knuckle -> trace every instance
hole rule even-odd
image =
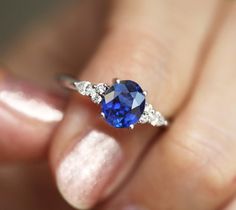
[[[162,70],[163,75],[158,76],[165,76],[165,71],[163,69],[167,70],[166,66],[168,62],[170,55],[168,48],[160,38],[154,35],[149,31],[144,32],[141,30],[136,28],[132,29],[128,29],[123,27],[118,27],[111,32],[110,36],[117,41],[116,44],[123,47],[117,47],[115,53],[122,57],[120,62],[119,62],[118,66],[116,73],[130,76],[137,76],[141,73],[146,72],[151,72],[147,74],[140,74],[143,76],[148,76],[150,80],[150,75],[157,75],[155,74],[151,74]]]
[[[172,67],[173,55],[173,50],[167,40],[162,37],[155,34],[150,30],[141,30],[137,28],[128,29],[123,27],[114,27],[110,32],[106,41],[110,43],[109,46],[115,44],[110,52],[109,57],[112,57],[106,61],[109,71],[108,73],[110,78],[115,76],[121,78],[134,78],[136,81],[141,83],[146,90],[151,90],[152,92],[149,96],[151,102],[155,105],[159,105],[158,101],[163,101],[164,104],[168,104],[168,108],[172,103],[173,99],[176,100],[174,92],[180,92],[179,89],[182,88],[179,84],[181,77],[178,77]],[[164,106],[162,110],[166,110]],[[170,97],[166,97],[167,94]]]
[[[165,69],[171,54],[169,50],[173,48],[168,47],[168,43],[163,36],[158,35],[153,29],[153,28],[148,26],[132,23],[128,24],[128,26],[125,24],[114,23],[112,24],[110,23],[106,25],[106,38],[104,43],[112,48],[109,53],[113,58],[121,62],[110,62],[113,63],[117,63],[117,65],[113,66],[111,70],[120,75],[125,76],[129,74],[137,76],[140,71],[143,72],[143,70],[155,72],[161,69]],[[146,76],[146,74],[141,76]],[[109,63],[109,60],[106,61]]]

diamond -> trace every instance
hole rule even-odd
[[[88,90],[87,90],[90,85],[91,87],[91,83],[87,81],[84,81],[80,82],[76,82],[75,85],[78,91],[81,95],[87,95]]]
[[[166,125],[166,121],[162,115],[161,116],[160,112],[155,112],[154,118],[152,119],[151,123],[153,126],[157,126]]]
[[[97,93],[95,87],[92,85],[88,85],[86,89],[86,94],[88,97],[89,95],[91,99],[94,103],[98,104],[102,101],[102,97]]]
[[[141,116],[139,120],[139,122],[143,124],[149,122],[149,116],[147,112],[144,112]]]
[[[145,105],[145,96],[142,89],[137,83],[130,80],[123,80],[116,83],[107,90],[104,95],[102,102],[101,101],[102,107],[102,111],[104,115],[107,122],[114,127],[119,128],[130,127],[138,122],[144,111]]]
[[[102,98],[99,94],[95,93],[97,94],[92,94],[91,97],[92,101],[97,104],[100,104],[101,100],[102,102]]]
[[[81,81],[83,82],[79,82],[75,83],[75,85],[78,91],[81,95],[85,95],[90,96],[93,102],[98,104],[102,101],[102,97],[100,95],[97,91],[96,87],[91,84],[90,82],[86,81]],[[99,89],[103,89],[100,86],[99,84]]]
[[[108,88],[108,86],[107,85],[103,83],[98,83],[100,84],[95,85],[95,89],[98,94],[103,95],[106,91]]]
[[[143,123],[150,123],[154,126],[168,125],[167,124],[167,122],[161,114],[160,112],[156,111],[155,110],[151,104],[148,104],[146,103],[144,111],[142,115],[139,120],[139,123],[145,124]]]
[[[150,118],[150,122],[153,126],[157,126],[159,123],[159,119],[160,115],[159,117],[158,113],[154,113],[152,117]]]
[[[85,89],[85,95],[89,96],[93,96],[91,95],[96,94],[96,92],[91,83],[87,85]]]

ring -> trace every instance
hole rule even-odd
[[[142,90],[139,84],[133,81],[129,80],[124,80],[114,79],[112,86],[105,83],[93,84],[88,81],[81,81],[77,80],[72,77],[65,75],[59,75],[59,82],[65,87],[72,90],[76,91],[82,95],[89,96],[94,103],[101,105],[101,114],[108,124],[116,128],[129,128],[133,129],[135,124],[139,123],[143,124],[148,123],[154,126],[167,126],[168,124],[167,120],[164,118],[160,112],[154,109],[152,105],[148,103],[146,99],[147,95],[147,92]]]

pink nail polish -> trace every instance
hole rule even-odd
[[[62,104],[61,100],[54,94],[50,93],[40,90],[32,85],[21,81],[16,80],[8,75],[7,75],[2,71],[0,71],[0,103],[7,108],[8,108],[16,113],[26,117],[45,122],[56,122],[62,120],[63,114],[61,110]]]
[[[0,141],[1,145],[0,150],[1,156],[0,161],[4,160],[14,160],[40,158],[44,155],[47,149],[49,140],[56,125],[63,117],[63,112],[64,102],[63,97],[60,97],[55,94],[36,87],[34,85],[24,81],[20,81],[0,69],[0,122],[1,120],[0,129],[1,137]]]
[[[64,198],[73,206],[77,208],[84,209],[90,208],[101,198],[103,193],[106,188],[113,180],[113,178],[119,169],[121,165],[123,157],[122,151],[117,141],[112,137],[97,130],[92,130],[85,136],[80,140],[77,143],[69,153],[65,157],[60,163],[56,173],[58,187]]]

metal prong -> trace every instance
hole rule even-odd
[[[102,118],[105,118],[105,115],[102,111],[101,114]]]
[[[164,126],[168,126],[168,121],[165,121],[164,124]]]
[[[146,97],[148,93],[147,92],[147,91],[143,91],[143,93]]]
[[[114,78],[113,81],[113,83],[118,83],[119,84],[120,83],[120,79],[116,78]]]
[[[134,129],[134,124],[132,124],[128,127],[131,129]]]

